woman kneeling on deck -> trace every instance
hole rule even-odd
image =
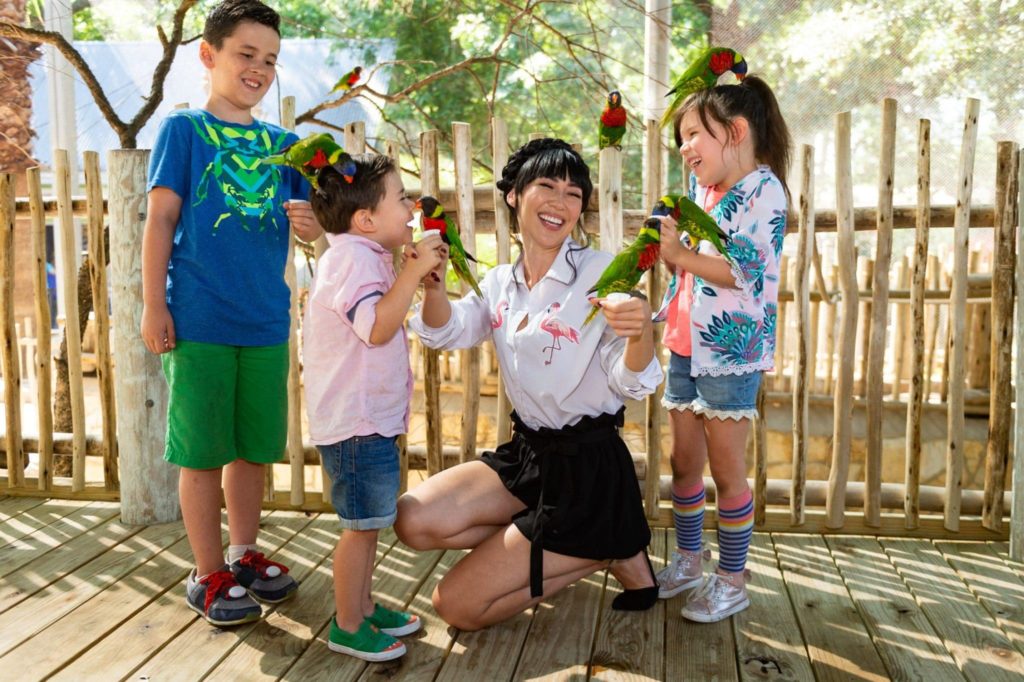
[[[632,459],[616,428],[623,425],[624,398],[639,399],[653,392],[664,376],[655,358],[650,307],[645,299],[597,300],[603,313],[584,325],[593,305],[587,294],[613,256],[591,249],[580,218],[593,190],[588,167],[578,153],[562,140],[544,139],[529,142],[512,155],[497,184],[509,209],[513,228],[521,240],[519,261],[490,270],[481,283],[482,297],[474,293],[450,303],[444,287],[444,262],[439,267],[437,281],[427,276],[423,304],[410,325],[428,347],[446,349],[471,348],[491,337],[514,409],[514,438],[476,461],[462,464],[436,475],[400,498],[395,529],[400,539],[414,549],[473,549],[439,583],[433,595],[434,608],[445,621],[461,630],[475,630],[508,619],[568,585],[609,565],[627,589],[613,601],[613,608],[636,610],[652,607],[658,591],[645,551],[650,539]]]

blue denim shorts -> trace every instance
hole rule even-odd
[[[400,483],[399,460],[396,436],[386,437],[374,434],[367,436],[357,436],[329,445],[317,445],[323,466],[331,480],[331,500],[343,528],[357,530],[374,530],[392,526],[396,517],[396,504]]]
[[[672,351],[667,372],[668,377],[662,403],[667,409],[689,410],[710,418],[738,420],[757,417],[756,401],[762,373],[758,371],[742,374],[728,374],[717,376],[703,375],[696,377],[691,376],[691,358],[678,355]]]

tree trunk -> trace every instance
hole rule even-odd
[[[9,39],[0,41],[0,90],[4,95],[0,100],[0,172],[17,172],[38,165],[31,155],[32,139],[35,135],[31,128],[31,86],[28,73],[29,67],[42,54],[38,44]],[[0,20],[8,21],[19,25],[24,23],[26,0],[0,0]]]
[[[61,342],[58,356],[54,358],[56,381],[54,395],[54,431],[71,433],[73,429],[70,389],[66,323]],[[93,309],[93,297],[89,269],[89,257],[85,256],[78,272],[77,281],[77,290],[79,317],[78,321],[80,337],[84,335],[89,315]],[[72,476],[72,459],[70,455],[55,455],[53,473],[57,476]],[[78,427],[85,429],[84,423]]]

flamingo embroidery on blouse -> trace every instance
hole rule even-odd
[[[561,306],[556,302],[549,305],[546,311],[538,326],[552,336],[552,340],[551,344],[542,348],[542,352],[549,351],[548,358],[544,364],[548,365],[552,363],[554,351],[561,350],[560,339],[564,338],[570,342],[579,344],[579,334],[577,330],[567,325],[563,322],[555,317]]]
[[[504,321],[503,312],[507,312],[509,308],[509,304],[507,301],[503,300],[497,304],[495,312],[491,317],[491,325],[492,329],[497,329],[501,327]]]

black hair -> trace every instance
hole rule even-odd
[[[350,184],[335,165],[323,167],[317,174],[317,188],[310,193],[310,204],[316,218],[326,232],[338,234],[350,231],[352,216],[361,209],[374,210],[386,194],[385,177],[392,172],[396,172],[394,161],[388,156],[372,154],[357,154],[350,157],[355,166],[355,171]]]
[[[280,35],[280,16],[275,10],[258,0],[224,0],[211,10],[206,19],[203,31],[203,39],[218,50],[223,46],[223,41],[233,33],[238,25],[244,22],[253,22],[269,27]]]
[[[705,128],[711,131],[709,123],[713,120],[724,127],[729,142],[732,134],[732,121],[740,115],[748,121],[757,160],[768,165],[781,182],[788,196],[787,176],[791,162],[792,139],[776,98],[770,87],[760,77],[749,75],[737,84],[718,85],[695,92],[688,97],[673,117],[673,128],[677,148],[682,145],[680,123],[685,113],[695,110]]]
[[[579,153],[565,141],[555,138],[542,138],[528,142],[511,155],[496,183],[509,210],[512,233],[518,235],[519,229],[516,211],[508,202],[508,195],[514,190],[518,198],[530,183],[540,178],[567,179],[581,189],[583,211],[587,208],[593,189],[589,168]],[[578,271],[572,254],[590,246],[590,236],[582,227],[582,210],[581,211],[579,229],[581,247],[570,247],[565,259],[573,271],[573,281]],[[519,256],[513,269],[513,278],[516,268],[523,259],[522,246],[517,237],[520,248]]]

